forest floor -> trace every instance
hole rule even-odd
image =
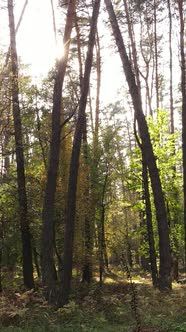
[[[126,279],[125,275],[121,273],[116,275],[112,274],[105,278],[102,288],[96,280],[90,287],[81,283],[77,284],[71,296],[70,302],[67,306],[57,309],[47,304],[42,295],[42,289],[27,291],[28,292],[20,291],[16,283],[10,287],[6,286],[7,290],[3,291],[0,298],[0,331],[3,332],[52,332],[90,332],[159,332],[186,332],[186,285],[174,283],[172,292],[161,293],[159,290],[153,288],[149,277],[136,275],[132,275],[132,282]]]

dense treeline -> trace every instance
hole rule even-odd
[[[6,288],[6,276],[12,271],[12,283],[17,272],[22,275],[25,289],[33,289],[40,279],[47,300],[60,307],[69,302],[72,281],[75,270],[79,280],[90,284],[96,276],[102,286],[105,274],[122,264],[132,270],[137,268],[151,273],[153,286],[163,290],[172,289],[172,281],[177,280],[186,267],[186,81],[184,36],[185,32],[185,1],[179,0],[162,2],[157,0],[141,1],[86,1],[69,0],[67,4],[60,0],[57,9],[65,21],[63,36],[64,53],[42,82],[34,84],[17,52],[16,41],[18,29],[29,1],[25,2],[17,28],[14,22],[14,5],[12,0],[8,0],[6,6],[10,40],[10,46],[6,53],[2,47],[0,62],[0,154],[1,180],[0,195],[0,291]],[[123,84],[114,103],[105,104],[102,99],[107,90],[104,81],[104,59],[107,55],[106,45],[116,53],[121,64],[121,75]],[[52,0],[54,31],[57,35],[53,3]]]

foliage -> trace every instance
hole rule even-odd
[[[1,331],[7,332],[12,331],[30,331],[42,332],[45,331],[103,331],[116,331],[114,330],[130,332],[134,331],[135,322],[131,306],[131,302],[130,285],[124,276],[124,272],[121,272],[121,276],[111,275],[105,283],[102,289],[95,283],[87,289],[77,284],[69,304],[57,310],[47,304],[40,291],[29,291],[21,293],[4,292],[1,297],[0,310]],[[148,332],[183,332],[185,327],[184,315],[186,307],[185,306],[186,286],[182,285],[174,284],[173,292],[168,294],[162,294],[157,290],[153,289],[146,275],[146,279],[140,277],[132,273],[132,278],[136,288],[137,294],[137,303],[142,325],[141,331]],[[76,303],[73,296],[76,295]],[[77,291],[77,285],[79,290]]]
[[[117,331],[136,332],[136,322],[131,305],[133,295],[123,271],[118,271],[122,257],[132,268],[132,276],[137,294],[135,302],[142,324],[142,332],[182,332],[186,330],[184,319],[185,309],[185,286],[174,284],[172,294],[162,294],[150,286],[149,275],[141,279],[133,273],[140,270],[142,258],[149,259],[149,250],[142,179],[142,160],[141,151],[135,139],[133,124],[133,109],[128,91],[124,85],[117,94],[115,102],[108,104],[102,98],[105,93],[104,83],[99,97],[97,82],[99,74],[99,66],[97,62],[98,48],[101,54],[101,82],[104,82],[104,61],[108,56],[107,52],[111,45],[107,38],[102,37],[98,27],[88,100],[86,107],[87,141],[80,152],[77,190],[73,266],[73,288],[69,304],[59,309],[50,306],[43,297],[40,282],[37,290],[24,292],[21,267],[22,260],[16,173],[15,146],[10,91],[10,78],[9,65],[3,72],[4,52],[0,52],[0,78],[5,77],[2,86],[0,81],[0,229],[0,275],[3,290],[0,305],[1,331]],[[179,261],[180,273],[184,263],[183,192],[181,134],[178,121],[174,133],[170,134],[170,114],[169,97],[171,85],[175,89],[174,108],[176,115],[179,108],[180,96],[177,79],[169,83],[167,54],[162,50],[168,49],[170,38],[161,32],[162,22],[168,27],[167,6],[157,0],[155,8],[152,1],[121,1],[115,0],[114,5],[123,36],[126,40],[127,50],[132,67],[140,75],[142,103],[146,112],[148,126],[159,172],[165,200],[170,231],[171,251]],[[45,79],[35,85],[27,73],[28,67],[19,63],[19,93],[24,146],[28,215],[33,247],[38,257],[38,265],[40,269],[40,248],[41,244],[43,199],[46,182],[52,125],[53,92],[56,69],[52,68]],[[72,151],[73,137],[77,122],[77,115],[82,85],[81,78],[87,45],[92,7],[92,0],[86,3],[79,1],[76,12],[77,18],[71,40],[70,53],[62,95],[60,160],[55,197],[54,226],[54,263],[58,273],[58,282],[61,282],[62,262],[69,176],[69,165]],[[96,281],[92,285],[79,284],[86,257],[85,224],[88,216],[90,224],[91,260],[93,264],[93,275]],[[102,288],[97,285],[100,242],[100,225],[103,233],[105,254],[115,273],[108,275],[108,267],[104,269],[103,278],[104,284]],[[158,259],[159,239],[153,195],[149,180],[155,247]],[[174,40],[179,27],[176,14],[177,8],[172,2],[172,21],[175,25]],[[158,87],[159,93],[159,103],[167,106],[167,110],[161,109],[153,110]],[[99,111],[97,132],[95,132],[95,110]],[[61,1],[61,12],[66,9],[66,2]],[[172,43],[173,54],[177,54],[176,44]],[[106,23],[103,30],[105,34],[110,33]],[[174,55],[175,68],[179,58]],[[128,6],[128,23],[125,2]],[[157,16],[157,25],[155,28],[155,16]],[[159,67],[156,74],[156,62]],[[135,56],[138,63],[133,63]],[[33,274],[36,278],[36,267]]]

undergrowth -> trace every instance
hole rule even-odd
[[[1,332],[52,332],[76,332],[84,331],[105,332],[132,332],[136,331],[145,332],[186,332],[186,285],[182,285],[174,284],[172,292],[164,294],[152,287],[148,279],[139,278],[133,276],[133,281],[137,297],[136,304],[140,321],[140,327],[136,323],[136,314],[131,305],[132,300],[131,285],[127,279],[123,280],[121,274],[120,278],[110,275],[105,280],[104,284],[101,289],[96,282],[89,286],[82,284],[76,285],[72,294],[71,299],[68,305],[59,309],[49,306],[42,296],[42,290],[22,292],[4,291],[1,296],[0,307],[0,328]]]

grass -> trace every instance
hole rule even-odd
[[[91,332],[132,332],[137,331],[137,320],[141,327],[141,332],[186,332],[186,285],[173,284],[173,291],[168,293],[162,293],[152,287],[149,278],[144,278],[135,276],[132,281],[135,281],[135,301],[131,290],[131,286],[123,276],[117,277],[111,274],[106,280],[101,289],[96,282],[89,287],[82,284],[76,285],[72,294],[70,303],[66,306],[57,310],[46,302],[42,296],[42,290],[16,293],[12,291],[4,291],[1,297],[0,308],[0,332],[7,332],[78,332],[82,331]]]

